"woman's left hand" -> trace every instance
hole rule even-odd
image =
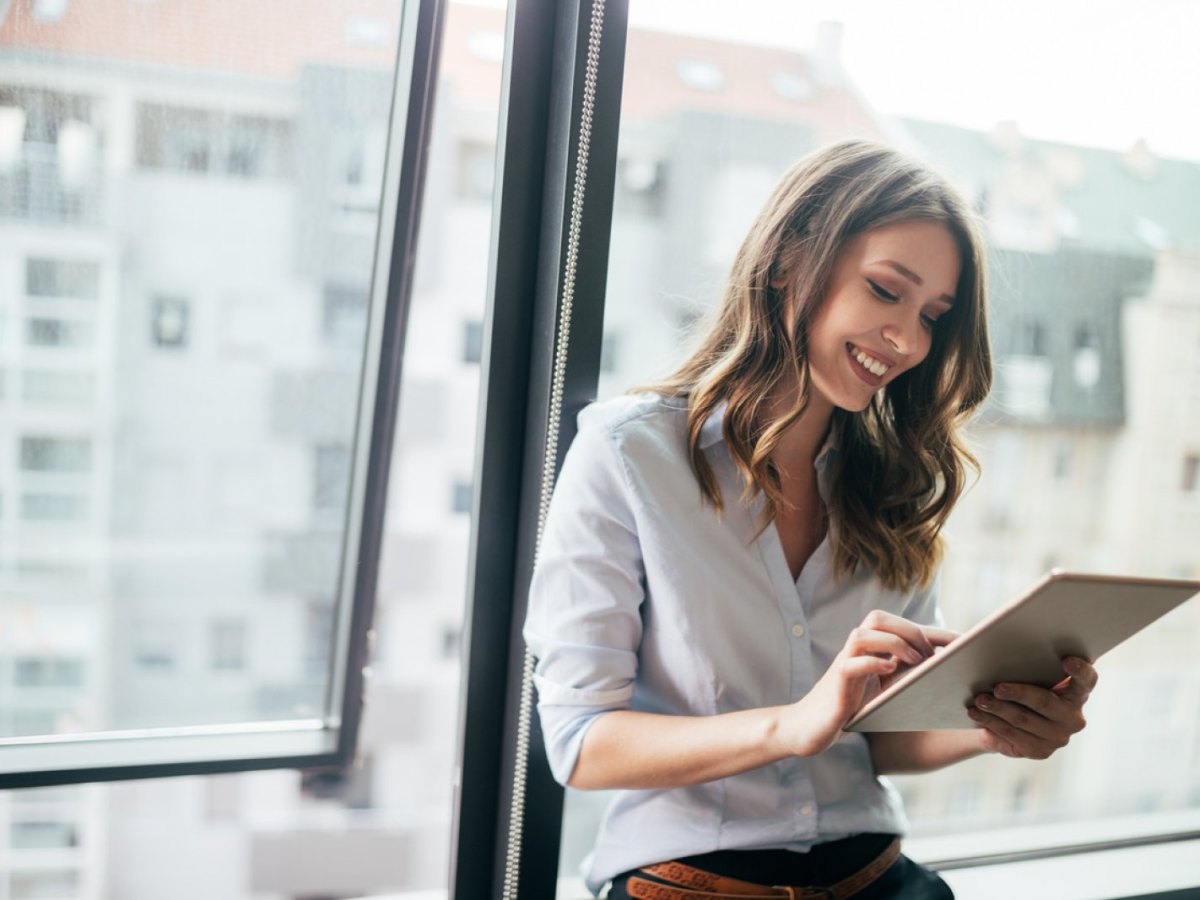
[[[1028,684],[1000,683],[995,686],[992,694],[980,694],[975,697],[975,705],[968,708],[968,715],[982,728],[983,749],[1016,758],[1045,759],[1068,743],[1070,737],[1083,729],[1087,724],[1081,711],[1098,679],[1095,668],[1084,659],[1069,657],[1062,661],[1068,677],[1051,690]]]

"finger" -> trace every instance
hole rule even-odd
[[[1082,704],[1059,693],[1033,685],[1016,683],[1000,683],[994,689],[993,694],[998,700],[1018,704],[1031,710],[1039,716],[1065,728],[1073,734],[1082,729],[1084,724],[1080,708]]]
[[[896,660],[890,657],[886,658],[869,655],[845,657],[840,664],[842,677],[847,680],[864,679],[872,675],[885,675],[891,673],[897,666]]]
[[[1098,674],[1094,667],[1085,660],[1077,657],[1066,657],[1063,664],[1064,669],[1070,676],[1060,695],[1076,702],[1080,705],[1085,702],[1098,681]]]
[[[896,635],[915,649],[923,660],[933,654],[933,644],[927,636],[923,627],[902,617],[880,610],[874,610],[865,617],[860,627],[875,631],[881,631]]]
[[[948,629],[939,628],[931,626],[923,626],[922,630],[927,639],[933,647],[944,647],[954,642],[960,635],[959,633]]]
[[[1066,743],[1065,739],[1060,743],[1048,741],[1015,726],[1001,717],[974,707],[968,707],[968,714],[972,720],[988,730],[1010,746],[1012,751],[1009,755],[1018,756],[1023,758],[1042,759],[1048,758],[1054,751]]]
[[[987,693],[976,696],[976,707],[988,714],[1005,722],[1017,731],[1028,734],[1039,740],[1056,743],[1064,739],[1067,733],[1066,728],[1022,705],[999,700]]]
[[[925,658],[919,651],[900,636],[884,631],[871,629],[864,626],[860,626],[853,630],[845,645],[848,653],[853,656],[868,654],[881,654],[893,656],[899,661],[913,665],[920,663]]]

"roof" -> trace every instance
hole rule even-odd
[[[1141,143],[1126,153],[1021,137],[1014,132],[982,132],[941,123],[904,119],[903,124],[927,150],[929,160],[974,194],[973,199],[986,205],[989,191],[1017,171],[1028,181],[1039,180],[1051,187],[1045,200],[1058,203],[1054,213],[1062,244],[1137,256],[1152,256],[1161,249],[1200,251],[1200,163],[1157,157]]]

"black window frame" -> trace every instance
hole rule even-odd
[[[375,297],[382,305],[377,369],[363,374],[364,382],[374,379],[371,407],[360,410],[360,416],[370,416],[369,443],[357,458],[366,462],[360,515],[347,523],[347,534],[358,532],[354,556],[343,561],[352,569],[352,590],[334,616],[344,617],[343,641],[332,653],[342,664],[333,668],[330,689],[339,700],[335,739],[321,741],[319,749],[294,753],[286,741],[269,744],[274,752],[242,757],[236,751],[169,761],[133,762],[113,761],[118,755],[92,754],[95,765],[73,765],[74,758],[88,756],[87,743],[71,755],[71,763],[56,764],[54,768],[33,766],[0,773],[0,790],[185,775],[200,775],[275,768],[338,769],[352,765],[356,756],[384,522],[388,480],[397,415],[404,345],[413,285],[413,272],[445,13],[446,0],[407,0],[402,9],[389,128],[389,152],[380,211]],[[23,751],[27,756],[39,750],[36,744]]]
[[[628,18],[628,0],[509,0],[506,35],[479,411],[479,432],[469,567],[449,897],[542,900],[556,896],[564,791],[551,777],[531,696],[522,690],[528,661],[521,632],[537,543],[541,495],[556,474],[575,431],[574,416],[595,395],[598,382]],[[967,868],[1198,839],[1190,830],[1058,846],[1040,846],[927,861],[934,869]],[[578,185],[580,132],[586,106],[591,134],[586,154],[586,203]],[[561,406],[552,401],[555,357],[564,336],[570,346],[560,377]],[[570,257],[575,270],[569,324],[562,321],[564,275]],[[570,247],[569,218],[577,208],[584,238]],[[592,86],[588,86],[589,40],[599,43]]]

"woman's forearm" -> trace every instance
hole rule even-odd
[[[868,741],[876,775],[920,773],[938,769],[984,753],[983,732],[979,729],[954,731],[884,732],[868,734]]]
[[[781,733],[780,722],[786,706],[748,710],[706,717],[662,715],[621,709],[603,714],[587,729],[580,755],[568,784],[577,789],[663,789],[701,784],[749,771],[793,755]]]

